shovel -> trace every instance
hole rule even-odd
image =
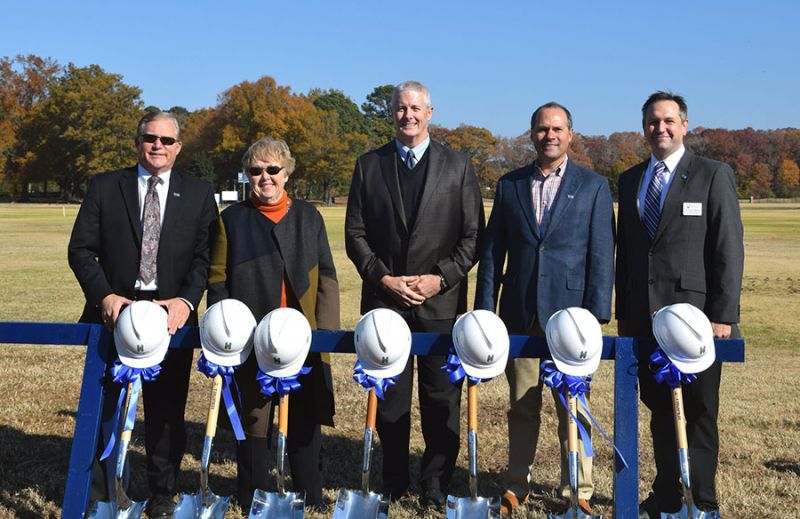
[[[469,462],[469,479],[470,497],[456,497],[448,494],[446,509],[446,519],[492,519],[500,517],[500,501],[499,497],[492,498],[478,497],[477,492],[477,417],[478,413],[477,384],[468,382],[468,440]]]
[[[304,515],[305,494],[292,492],[287,493],[284,488],[285,468],[285,455],[288,424],[288,394],[280,395],[279,404],[279,413],[277,443],[277,482],[278,492],[269,492],[259,489],[255,489],[249,517],[251,519],[303,519]]]
[[[372,440],[375,429],[377,406],[377,398],[374,389],[370,389],[368,399],[367,414],[365,430],[362,469],[362,482],[360,491],[340,489],[333,515],[333,519],[386,519],[388,515],[389,500],[380,494],[369,491],[369,487],[371,460]]]
[[[672,390],[672,399],[675,429],[677,438],[679,461],[681,476],[681,482],[684,498],[684,502],[680,511],[676,513],[661,513],[661,519],[710,519],[719,516],[714,512],[704,512],[699,510],[694,506],[690,480],[690,469],[688,451],[688,444],[686,430],[686,416],[684,410],[682,391],[680,384]]]
[[[108,502],[98,502],[95,510],[89,515],[90,519],[140,519],[147,501],[135,502],[130,499],[125,492],[123,482],[123,477],[129,443],[131,438],[132,430],[124,426],[120,434],[118,449],[118,454],[115,473],[115,500]],[[132,399],[133,383],[128,384],[125,404],[121,414],[121,418],[124,424],[130,406],[136,407],[138,399],[138,392]]]
[[[208,481],[208,467],[211,450],[216,430],[223,380],[219,374],[214,377],[211,394],[210,404],[208,412],[206,430],[201,461],[200,478],[200,489],[198,493],[193,495],[187,494],[182,494],[174,513],[174,519],[223,519],[230,500],[230,496],[224,497],[217,496],[211,491]]]
[[[568,422],[568,453],[569,475],[570,487],[571,491],[569,508],[562,514],[548,514],[548,519],[602,519],[602,515],[587,515],[578,505],[578,435],[577,424],[574,417],[577,417],[577,398],[567,393],[569,413]]]

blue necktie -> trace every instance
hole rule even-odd
[[[413,169],[415,166],[417,161],[414,153],[413,150],[409,149],[406,158],[406,164],[408,168],[409,169]]]
[[[649,236],[652,241],[654,239],[660,221],[661,209],[660,203],[661,195],[664,185],[663,175],[667,169],[665,163],[662,161],[656,164],[654,171],[646,192],[645,201],[643,212],[643,220]]]

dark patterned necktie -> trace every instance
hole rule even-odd
[[[414,150],[409,149],[409,150],[406,157],[406,164],[408,168],[409,169],[413,169],[417,163],[415,155],[413,151]]]
[[[164,181],[156,175],[151,175],[148,181],[148,189],[145,197],[142,224],[143,228],[139,276],[145,284],[150,284],[156,277],[157,256],[159,243],[161,222],[160,221],[160,203],[156,187]]]
[[[667,169],[665,163],[662,161],[657,163],[654,169],[653,175],[648,186],[645,198],[645,203],[643,213],[643,220],[649,236],[652,241],[654,239],[659,224],[661,212],[661,195],[664,185],[664,180],[663,175]]]

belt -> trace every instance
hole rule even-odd
[[[151,301],[159,298],[157,290],[138,290],[134,292],[134,300],[144,300]]]

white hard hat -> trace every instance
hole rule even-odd
[[[171,337],[168,332],[167,319],[167,313],[165,309],[150,301],[141,300],[133,302],[121,312],[114,328],[114,339],[117,352],[120,360],[124,365],[134,368],[149,368],[160,364],[166,355]]]
[[[567,375],[578,376],[584,376],[591,375],[598,369],[602,354],[602,331],[599,323],[592,313],[581,307],[571,307],[560,310],[551,316],[546,325],[546,335],[548,347],[558,370]]]
[[[204,356],[210,361],[220,366],[237,366],[242,364],[247,358],[252,350],[253,344],[253,337],[256,326],[255,318],[249,308],[239,300],[233,299],[224,299],[210,306],[203,315],[199,326],[200,340]]]
[[[257,363],[261,371],[273,377],[286,377],[296,375],[302,368],[310,349],[312,337],[310,324],[302,313],[292,308],[278,308],[267,314],[256,327],[254,342]]]
[[[364,372],[368,375],[380,378],[389,378],[400,374],[406,366],[411,349],[412,338],[408,323],[396,312],[386,308],[376,308],[365,314],[359,321],[355,329],[354,338],[355,349]]]
[[[712,326],[707,316],[699,309],[689,303],[679,303],[664,307],[657,312],[653,319],[653,333],[659,345],[667,356],[680,371],[690,374],[702,372],[710,366],[715,360],[715,349]]]
[[[487,379],[497,376],[505,370],[508,358],[510,342],[506,326],[500,318],[491,311],[478,309],[461,315],[454,325],[452,335],[455,348],[460,361],[467,375],[474,377]]]

